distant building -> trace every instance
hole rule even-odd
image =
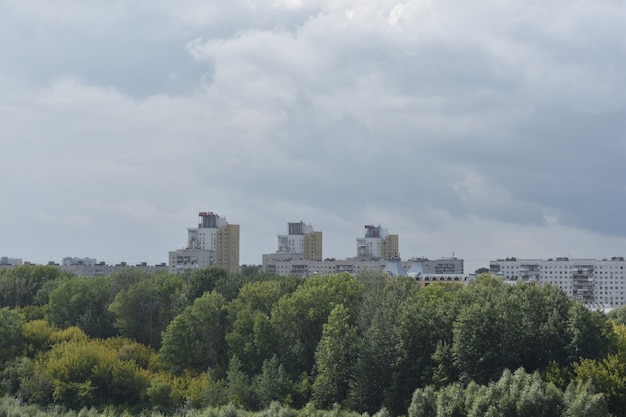
[[[390,234],[382,226],[365,225],[365,236],[356,239],[356,257],[344,259],[327,258],[322,261],[321,242],[321,232],[314,232],[312,226],[300,222],[287,224],[287,235],[278,235],[278,250],[274,253],[262,255],[262,265],[263,271],[277,274],[282,276],[295,275],[303,277],[322,274],[332,274],[346,272],[354,274],[369,270],[378,271],[384,271],[390,259],[399,259],[399,236]],[[443,258],[439,260],[431,261],[422,257],[421,261],[428,265],[436,273],[442,272],[463,274],[463,260],[455,258]],[[413,261],[405,261],[397,270],[397,274],[405,273]],[[307,239],[312,242],[311,246],[319,247],[319,251],[307,251]]]
[[[165,262],[157,265],[148,265],[145,261],[134,265],[130,265],[124,262],[113,265],[109,265],[104,262],[99,262],[94,258],[64,257],[61,264],[52,261],[48,261],[47,265],[59,268],[60,270],[71,273],[77,276],[91,278],[99,276],[104,276],[127,269],[141,270],[149,273],[163,271],[167,271],[167,266]],[[8,268],[17,267],[23,265],[36,265],[27,262],[23,264],[21,259],[10,259],[0,258],[0,268]]]
[[[62,261],[62,266],[72,266],[79,265],[92,266],[96,264],[97,260],[94,258],[89,258],[65,257]]]
[[[302,255],[296,255],[275,253],[275,254],[263,254],[263,271],[277,274],[282,276],[295,275],[306,277],[314,275],[331,274],[346,272],[354,274],[367,270],[371,270],[382,271],[386,264],[386,260],[364,260],[357,258],[350,258],[341,260],[330,258],[320,261],[304,260]]]
[[[240,230],[239,225],[228,224],[225,219],[212,212],[200,212],[198,227],[194,228],[188,228],[187,246],[185,248],[169,252],[169,270],[173,273],[179,273],[188,269],[198,269],[213,266],[222,267],[234,272],[239,271],[239,238]]]
[[[490,272],[506,280],[530,282],[535,281],[541,284],[555,284],[571,298],[579,301],[591,307],[606,308],[613,308],[626,305],[625,293],[626,287],[626,262],[623,257],[614,257],[610,259],[570,259],[566,257],[560,257],[546,260],[540,259],[519,259],[512,257],[490,261]]]
[[[0,269],[9,269],[13,267],[19,266],[23,264],[23,262],[21,258],[10,258],[5,256],[1,256],[3,257],[0,257]]]
[[[130,265],[125,262],[121,262],[117,264],[107,264],[103,261],[99,262],[94,258],[79,258],[67,257],[63,259],[61,266],[50,262],[49,265],[57,266],[61,270],[75,274],[76,276],[92,278],[92,277],[105,276],[127,269],[137,270],[150,273],[167,271],[167,265],[163,263],[155,265],[148,265],[145,261],[134,265]]]
[[[475,278],[476,274],[463,274],[463,260],[456,258],[445,258],[435,261],[431,261],[424,258],[413,259],[407,262],[402,262],[399,257],[391,257],[387,262],[383,270],[386,273],[390,276],[408,276],[414,279],[424,287],[434,282],[448,282],[466,285],[471,279]],[[459,266],[458,270],[453,266]]]
[[[387,230],[382,228],[380,225],[376,227],[372,225],[365,225],[366,232],[364,237],[357,238],[356,258],[381,259],[387,259],[399,256],[399,240],[398,235],[390,235]]]
[[[413,258],[407,261],[403,261],[403,264],[409,273],[411,268],[416,268],[416,265],[422,265],[431,274],[464,274],[464,260],[453,256],[451,257],[444,257],[433,260],[423,257],[417,258]]]
[[[453,283],[462,285],[466,285],[476,278],[476,274],[467,274],[463,272],[463,260],[455,257],[450,258],[442,258],[438,260],[432,261],[424,258],[420,258],[411,260],[408,266],[406,274],[414,279],[423,287],[424,287],[436,282]]]
[[[322,261],[322,232],[318,231],[314,231],[312,225],[307,225],[301,221],[287,224],[287,234],[278,235],[278,249],[276,253],[282,254],[301,255],[303,259],[315,261]]]

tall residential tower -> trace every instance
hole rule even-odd
[[[372,225],[365,225],[366,232],[364,237],[360,238],[357,238],[357,252],[356,256],[359,258],[374,259],[386,259],[399,256],[399,240],[398,235],[390,235],[387,229],[383,229],[380,225],[376,227]]]
[[[213,266],[222,267],[234,272],[239,271],[239,225],[228,224],[225,219],[212,212],[199,212],[198,228],[188,228],[187,248],[169,252],[169,268],[171,273],[177,273],[189,269],[198,269]]]
[[[277,253],[286,253],[294,255],[302,255],[303,259],[307,260],[322,261],[322,232],[318,231],[314,231],[312,225],[307,225],[301,221],[299,222],[291,222],[287,224],[287,234],[283,235],[278,235],[278,248]]]

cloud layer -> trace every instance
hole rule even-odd
[[[0,182],[3,192],[0,208],[0,254],[40,262],[71,256],[90,256],[112,262],[166,262],[167,251],[182,246],[199,210],[212,210],[241,225],[242,263],[260,263],[261,254],[276,250],[276,234],[284,232],[285,222],[303,220],[324,232],[324,256],[351,257],[363,224],[377,223],[400,235],[401,256],[449,256],[452,252],[478,266],[503,255],[601,257],[624,254],[626,224],[621,214],[625,202],[626,108],[626,4],[621,1],[597,0],[536,2],[524,0],[509,4],[489,0],[347,1],[187,2],[183,3],[132,1],[55,2],[3,0],[0,4]]]

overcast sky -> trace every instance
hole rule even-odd
[[[324,257],[354,257],[356,238],[364,235],[364,224],[380,225],[399,236],[401,258],[452,256],[465,259],[467,272],[506,256],[549,258],[560,256],[599,258],[626,255],[626,6],[625,0],[423,0],[413,1],[369,0],[175,1],[153,0],[0,0],[0,255],[37,263],[60,262],[64,256],[91,257],[108,263],[167,262],[168,251],[183,247],[200,211],[212,211],[241,226],[241,264],[260,264],[262,254],[277,251],[277,234],[286,233],[286,223],[301,220],[323,233]]]

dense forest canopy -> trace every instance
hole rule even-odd
[[[407,277],[390,277],[381,273],[318,275],[305,279],[264,274],[252,269],[241,275],[214,267],[175,275],[165,273],[147,274],[130,269],[104,277],[86,278],[64,273],[53,267],[26,265],[0,272],[0,393],[7,396],[0,409],[19,400],[24,407],[57,405],[66,410],[141,413],[179,413],[183,410],[223,410],[225,406],[250,413],[273,409],[280,414],[314,414],[322,411],[387,416],[545,415],[558,416],[626,415],[626,313],[621,309],[606,315],[573,302],[555,286],[511,285],[484,274],[467,286],[438,283],[423,287]]]

